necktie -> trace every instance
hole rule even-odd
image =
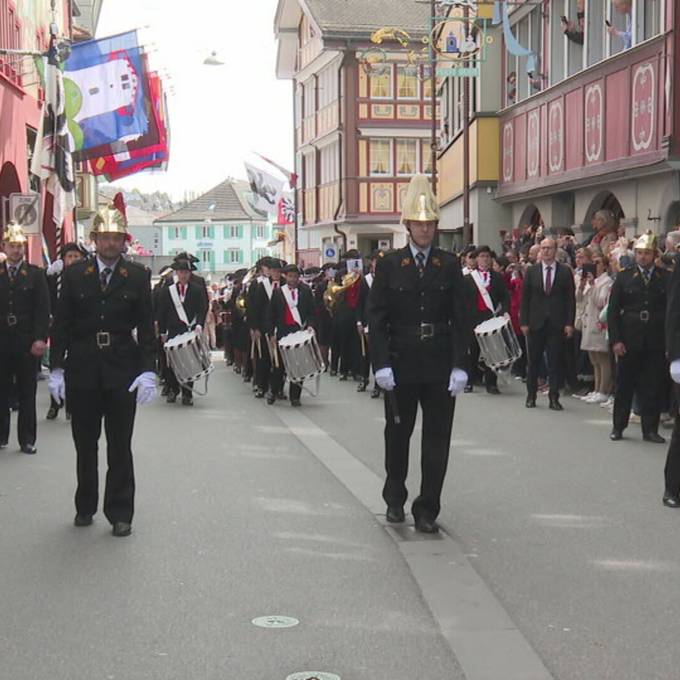
[[[109,277],[112,272],[112,268],[106,267],[100,272],[100,280],[102,292],[106,290],[108,286]]]
[[[551,294],[552,282],[552,267],[548,266],[546,270],[545,293],[547,295]]]
[[[292,293],[292,298],[293,302],[296,302],[297,300],[297,293],[296,289],[292,289],[291,291]]]
[[[651,270],[645,268],[641,271],[643,271],[643,276],[645,284],[646,285],[648,285],[650,281],[651,277]]]
[[[17,272],[17,267],[15,266],[11,266],[10,264],[9,271],[9,276],[11,283],[15,280]]]
[[[425,260],[425,255],[421,252],[420,251],[416,254],[416,258],[419,275],[422,277],[424,272]]]
[[[183,301],[185,297],[186,289],[186,288],[185,284],[180,284],[180,296],[182,300]]]

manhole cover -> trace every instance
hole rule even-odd
[[[274,616],[269,616],[259,617],[252,620],[253,625],[264,628],[271,628],[278,629],[295,627],[299,624],[299,620],[295,618],[286,616],[272,615]]]
[[[287,677],[286,680],[341,680],[340,676],[331,673],[321,672],[302,672],[298,673],[295,673]]]

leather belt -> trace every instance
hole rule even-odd
[[[422,323],[418,325],[408,326],[394,326],[390,329],[393,335],[398,338],[411,338],[423,341],[442,336],[450,335],[452,328],[450,324],[441,322],[437,323]]]
[[[103,350],[108,349],[117,344],[122,344],[127,340],[132,341],[133,339],[131,333],[117,332],[98,331],[94,333],[82,336],[78,340],[86,340],[93,338],[98,349]]]
[[[6,320],[8,327],[13,327],[17,325],[18,323],[18,317],[14,314],[9,314],[6,316]]]
[[[624,315],[633,318],[638,319],[644,323],[649,322],[650,318],[650,310],[642,310],[638,312],[636,311],[628,311],[624,312]]]

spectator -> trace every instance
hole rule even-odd
[[[632,48],[632,0],[613,0],[612,4],[615,11],[624,16],[625,26],[624,30],[617,29],[614,25],[608,24],[607,30],[612,37],[616,36],[622,40],[624,50]]]
[[[610,251],[618,239],[617,233],[619,225],[612,212],[607,209],[596,211],[591,219],[592,228],[594,233],[583,242],[582,246],[598,247],[602,254],[609,257]]]
[[[582,320],[582,332],[581,349],[587,352],[594,371],[594,391],[585,397],[584,401],[591,403],[603,403],[609,398],[613,390],[613,383],[610,354],[605,325],[600,320],[601,314],[607,305],[613,281],[609,273],[609,259],[602,255],[596,255],[593,259],[595,274],[588,270],[583,278],[586,282],[584,296],[585,308]]]
[[[576,22],[570,21],[565,17],[562,17],[562,28],[563,32],[568,39],[573,42],[580,45],[584,45],[585,13],[585,0],[577,0],[576,6],[577,14],[577,18]]]
[[[575,254],[576,268],[574,273],[575,295],[575,319],[572,352],[568,359],[567,373],[568,381],[573,385],[576,396],[583,397],[590,396],[594,393],[589,387],[593,380],[593,370],[589,361],[587,352],[581,348],[583,321],[586,305],[587,271],[592,270],[592,251],[588,248],[580,248]],[[586,274],[583,273],[586,266]]]

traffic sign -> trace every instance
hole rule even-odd
[[[16,193],[10,194],[9,200],[10,212],[10,219],[21,225],[25,233],[30,234],[38,234],[41,232],[40,207],[40,193],[31,192],[29,193]]]
[[[323,259],[322,257],[324,263],[329,262],[338,262],[338,248],[334,245],[325,245],[323,248]]]

